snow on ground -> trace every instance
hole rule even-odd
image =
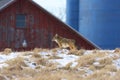
[[[5,62],[7,60],[9,60],[13,58],[17,57],[18,54],[16,53],[11,53],[8,55],[3,55],[5,54],[1,55],[0,56],[0,63]]]
[[[60,59],[53,59],[49,61],[60,63],[59,64],[59,66],[63,67],[67,65],[68,63],[72,63],[71,67],[72,66],[73,67],[77,65],[78,63],[76,61],[79,57],[80,56],[73,55],[69,54],[71,55],[67,54],[69,53],[69,50],[65,49],[61,49],[63,50],[58,50],[56,54],[55,52],[55,55],[62,58]],[[22,53],[18,52],[13,52],[8,55],[1,54],[0,57],[0,66],[6,66],[8,65],[4,63],[5,61],[15,58],[19,56],[24,57],[28,59],[32,56],[28,55],[30,56],[26,55],[28,56],[19,55]],[[50,51],[48,52],[43,51],[38,53],[41,55],[43,56],[41,57],[47,58],[47,55],[52,55],[53,52]],[[116,60],[113,60],[113,64],[115,64],[117,68],[119,68],[120,70],[120,58]],[[104,57],[103,58],[107,57],[109,57],[120,56],[120,55],[111,53],[114,51],[112,50],[108,50],[111,54],[108,55]],[[84,55],[93,54],[92,52],[94,51],[91,50],[87,50],[84,54]],[[31,68],[32,66],[32,68],[36,66],[32,65],[32,62],[30,63],[26,61],[26,65],[27,63]],[[93,65],[98,65],[101,63],[97,62],[94,62]],[[96,57],[96,61],[102,59],[102,58],[97,58]],[[100,52],[104,52],[102,49]],[[32,55],[32,52],[31,53]]]
[[[75,66],[77,63],[74,61],[77,60],[78,56],[72,55],[62,54],[57,55],[60,57],[62,57],[62,59],[55,59],[51,61],[59,63],[60,66],[58,67],[65,67],[68,63],[73,62],[73,65],[71,66]]]
[[[0,70],[1,70],[6,67],[9,67],[9,64],[6,63],[6,61],[11,61],[9,60],[14,59],[20,57],[22,57],[23,58],[26,65],[32,69],[36,69],[40,63],[38,65],[37,60],[40,61],[37,59],[41,58],[41,62],[42,64],[44,60],[43,59],[47,60],[47,62],[50,62],[54,64],[55,63],[57,63],[57,68],[62,68],[66,67],[70,62],[70,67],[73,68],[77,68],[78,71],[83,71],[84,69],[85,73],[85,74],[81,76],[84,77],[85,77],[90,75],[94,73],[94,70],[90,69],[89,67],[92,65],[98,68],[96,68],[96,69],[103,66],[101,65],[105,65],[104,66],[109,64],[109,65],[111,64],[109,62],[105,61],[100,62],[100,60],[105,60],[103,59],[107,60],[107,58],[110,59],[108,58],[112,59],[112,63],[111,65],[114,65],[118,71],[119,69],[120,71],[120,53],[119,51],[115,52],[115,50],[85,50],[84,54],[79,56],[80,55],[70,54],[69,55],[70,51],[71,50],[63,49],[58,49],[54,50],[43,50],[37,51],[37,53],[33,51],[25,52],[14,52],[10,53],[7,55],[3,54],[5,53],[0,54]],[[100,56],[94,58],[94,62],[91,64],[87,64],[84,66],[77,66],[79,65],[81,60],[79,61],[77,60],[82,59],[84,59],[83,56],[87,56],[92,54],[92,55],[96,54],[95,55],[98,53],[101,53],[99,54]],[[44,68],[47,66],[43,65],[39,65]],[[111,72],[111,74],[114,73],[115,75],[115,72]],[[83,62],[86,61],[88,60],[83,60]],[[91,58],[90,55],[89,58]],[[34,54],[34,58],[33,56]],[[87,59],[86,57],[85,59]],[[102,54],[104,55],[101,55]],[[103,57],[100,57],[101,56]]]
[[[114,65],[118,68],[116,69],[120,69],[120,58],[118,59],[113,61]]]

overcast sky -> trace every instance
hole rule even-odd
[[[66,13],[65,15],[66,11],[66,0],[33,0],[48,11],[50,12],[60,19],[65,22],[66,18]]]
[[[66,1],[67,0],[33,0],[42,6],[45,7],[65,7]]]

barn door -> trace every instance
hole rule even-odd
[[[35,46],[35,30],[33,26],[34,22],[34,17],[32,15],[22,14],[18,14],[16,17],[16,32],[15,36],[16,34],[15,39],[16,37],[15,42],[16,40],[15,46],[16,44],[15,48],[23,48],[24,47],[24,43],[26,43],[26,49],[33,49]]]
[[[27,25],[26,20],[27,18],[25,14],[17,14],[16,17],[16,22],[15,35],[15,47],[16,49],[27,48],[28,47],[27,42],[27,33],[26,35],[27,29]]]

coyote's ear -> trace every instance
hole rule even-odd
[[[58,36],[58,34],[54,35],[57,36]]]

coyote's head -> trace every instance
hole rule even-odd
[[[59,38],[58,34],[57,34],[53,37],[52,41],[57,41]]]

